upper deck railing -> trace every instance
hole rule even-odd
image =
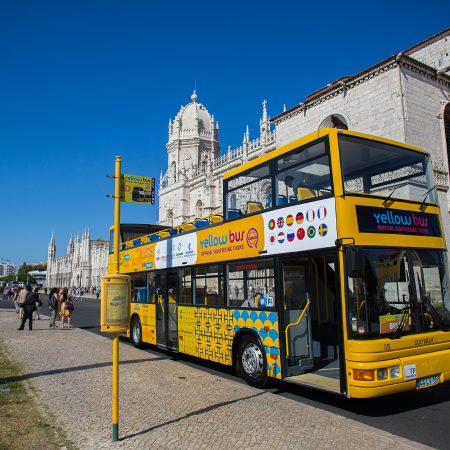
[[[176,236],[188,232],[207,227],[211,225],[223,222],[223,217],[222,213],[213,213],[206,217],[198,218],[191,222],[184,222],[177,226],[171,227],[148,234],[126,241],[122,243],[122,250],[134,248],[146,244],[160,241],[160,240]]]

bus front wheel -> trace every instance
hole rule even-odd
[[[257,338],[251,335],[247,335],[241,340],[239,348],[238,359],[238,364],[240,375],[244,378],[247,383],[253,386],[262,388],[268,383],[267,370],[267,364],[264,350]]]
[[[134,346],[138,348],[142,348],[142,329],[140,321],[138,317],[134,317],[132,321],[130,333],[131,341]]]

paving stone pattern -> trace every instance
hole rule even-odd
[[[186,365],[157,352],[145,352],[120,343],[120,442],[111,443],[111,340],[80,329],[48,329],[48,320],[35,321],[33,331],[17,331],[17,316],[13,310],[0,310],[0,338],[6,342],[14,358],[23,364],[25,375],[35,387],[41,400],[56,416],[72,442],[80,449],[203,449],[358,449],[362,448],[381,449],[427,448],[421,445],[331,413],[226,379]]]

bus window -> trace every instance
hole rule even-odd
[[[270,169],[269,165],[265,165],[257,168],[246,174],[230,180],[228,184],[227,201],[228,220],[230,219],[244,215],[265,210],[271,207],[272,187],[272,180],[270,174]]]
[[[241,308],[271,308],[275,307],[275,288],[273,260],[266,260],[262,261],[255,261],[238,264],[229,264],[229,306]]]
[[[389,144],[347,135],[339,135],[339,143],[344,187],[345,193],[363,193],[386,197],[397,198],[421,202],[425,198],[432,203],[436,203],[437,199],[436,194],[432,189],[434,185],[433,176],[430,159],[427,154]]]
[[[155,272],[149,272],[148,275],[148,297],[149,303],[156,303],[156,296],[157,288],[156,281],[157,273]]]
[[[192,282],[191,269],[189,268],[185,268],[181,270],[181,281],[182,285],[181,302],[183,304],[192,304]]]
[[[282,206],[290,203],[294,203],[303,201],[332,194],[331,173],[328,156],[326,152],[326,142],[322,141],[308,148],[302,148],[281,158],[277,161],[278,179],[278,187],[277,206]]]
[[[147,303],[147,273],[136,273],[131,275],[132,279],[132,301],[140,303]]]
[[[216,306],[224,306],[224,288],[223,267],[220,265],[212,265],[210,266],[206,266],[200,267],[195,270],[195,304],[199,305]]]
[[[354,338],[378,337],[387,334],[395,333],[403,321],[402,331],[404,333],[418,333],[439,328],[441,325],[434,315],[438,314],[442,317],[447,316],[449,304],[448,293],[445,287],[447,283],[447,272],[442,252],[431,250],[411,250],[388,248],[362,248],[363,261],[361,275],[356,278],[348,277],[347,284],[350,322],[351,326],[350,335]]]

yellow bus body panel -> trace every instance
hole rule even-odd
[[[147,303],[137,303],[131,302],[130,307],[130,321],[132,321],[134,316],[138,316],[139,317],[142,329],[142,341],[146,343],[152,344],[156,345],[156,305]],[[130,337],[129,333],[128,331],[127,336]]]

